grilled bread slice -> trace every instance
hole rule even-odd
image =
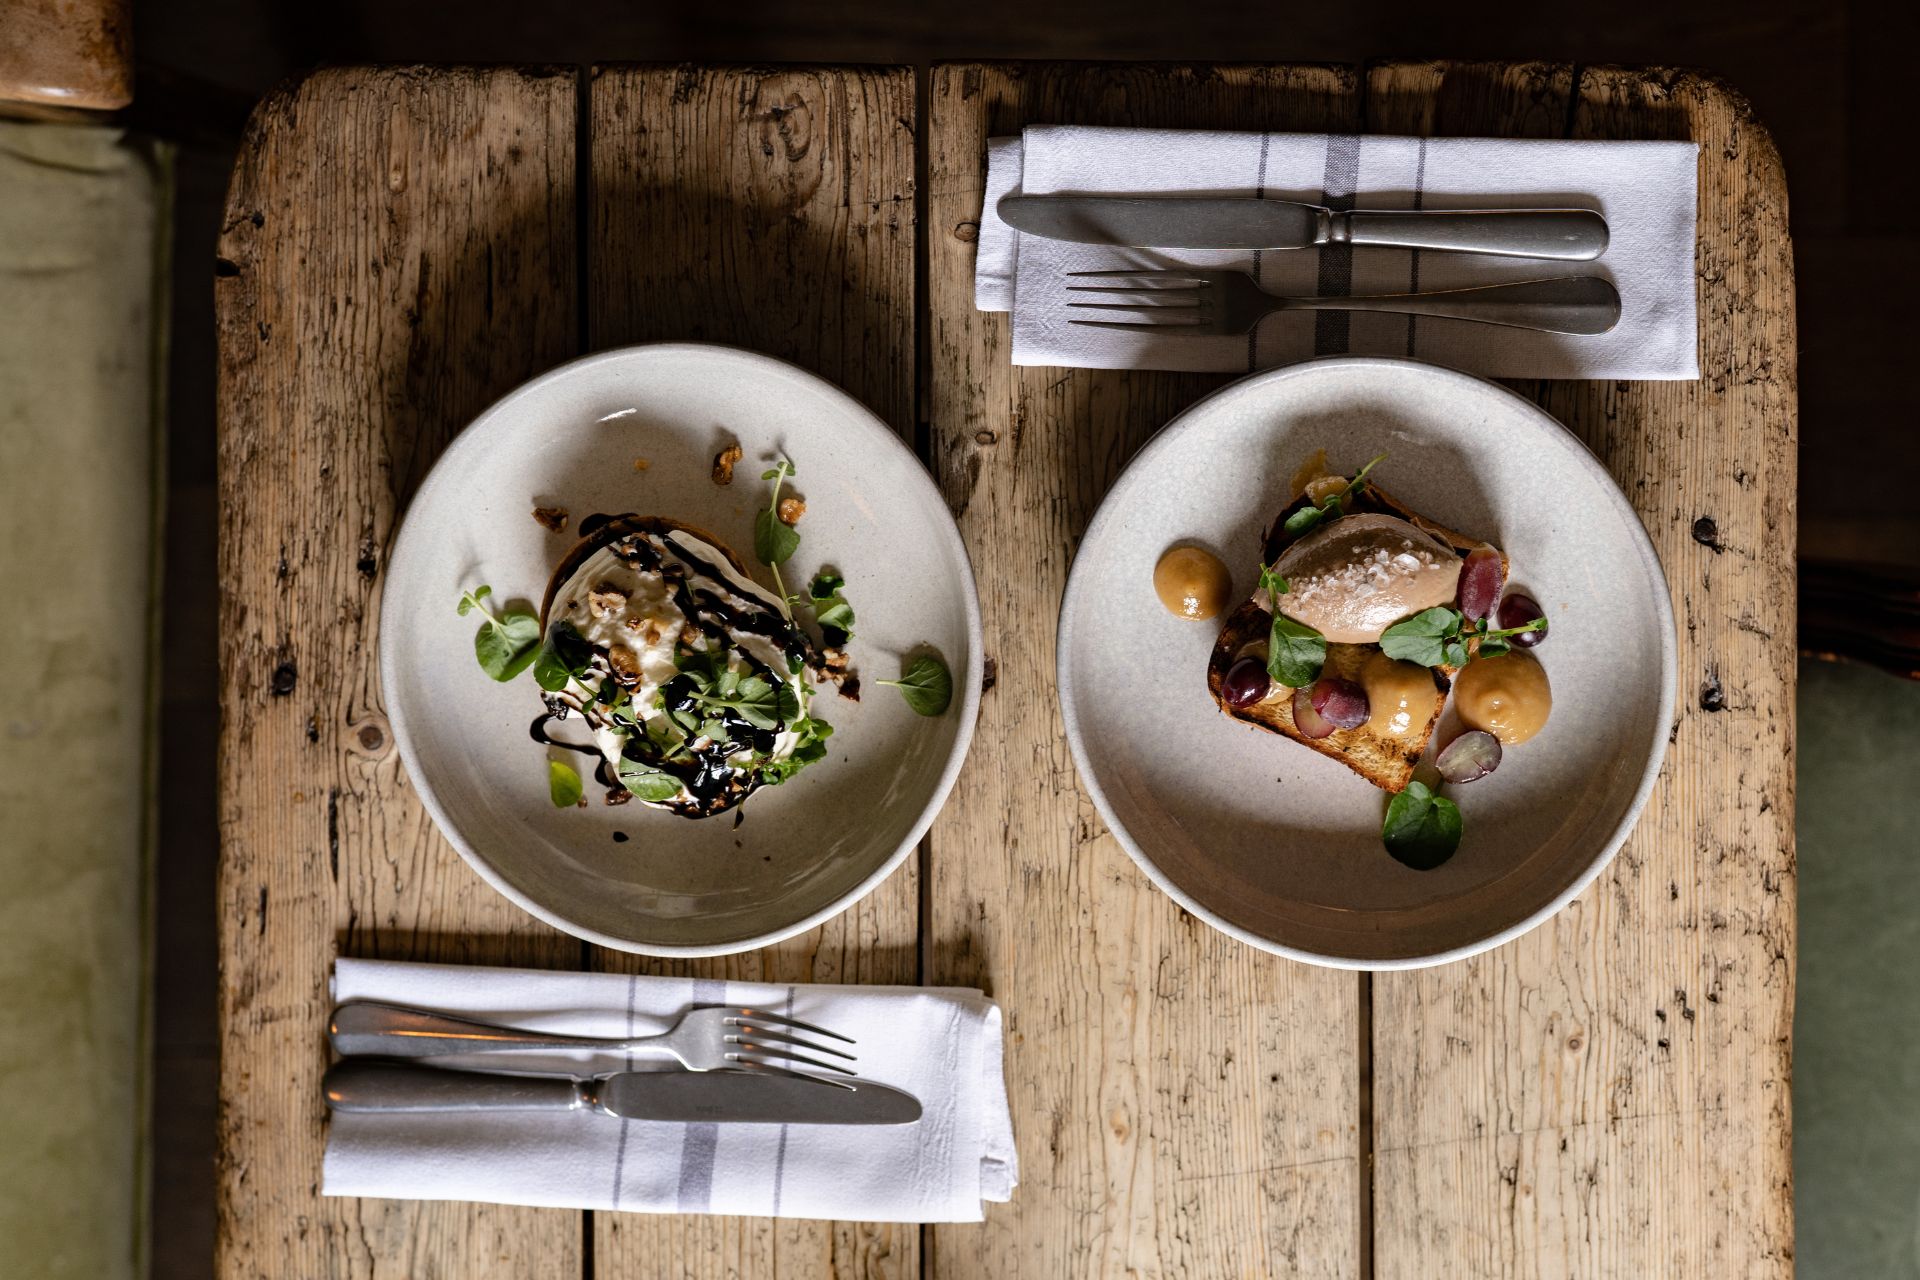
[[[1291,739],[1350,768],[1372,784],[1392,793],[1405,788],[1429,743],[1458,669],[1445,667],[1430,669],[1435,693],[1423,724],[1416,718],[1404,734],[1389,733],[1370,722],[1317,739],[1308,737],[1295,726],[1291,690],[1276,683],[1267,699],[1246,708],[1233,708],[1223,696],[1225,672],[1240,658],[1249,654],[1265,658],[1272,614],[1253,599],[1242,603],[1227,619],[1210,657],[1207,679],[1209,689],[1221,711],[1248,724]],[[1370,480],[1349,507],[1349,514],[1372,512],[1402,518],[1455,550],[1462,557],[1482,542],[1416,513]],[[1381,649],[1378,644],[1328,643],[1323,675],[1359,682],[1365,665]],[[1309,501],[1304,494],[1279,514],[1264,538],[1263,563],[1275,563],[1289,541],[1283,527],[1287,518]],[[1509,566],[1502,553],[1503,580]]]

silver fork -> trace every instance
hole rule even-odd
[[[478,1054],[531,1054],[587,1050],[601,1053],[676,1059],[687,1069],[697,1071],[750,1067],[785,1070],[790,1062],[856,1075],[852,1068],[798,1051],[829,1055],[851,1064],[855,1055],[792,1033],[798,1031],[850,1045],[855,1041],[821,1027],[757,1009],[738,1007],[701,1008],[686,1012],[669,1032],[627,1039],[611,1039],[528,1031],[441,1013],[364,1000],[336,1006],[328,1029],[331,1043],[342,1056],[371,1055],[409,1059]]]
[[[1081,310],[1151,312],[1154,318],[1130,321],[1074,319],[1076,325],[1129,330],[1186,330],[1200,335],[1245,334],[1269,314],[1294,310],[1378,312],[1459,319],[1559,333],[1588,335],[1605,333],[1617,324],[1622,307],[1614,284],[1598,276],[1574,276],[1432,292],[1353,296],[1285,297],[1268,294],[1242,271],[1175,268],[1073,272],[1071,278],[1131,279],[1139,284],[1068,285],[1073,294],[1135,295],[1136,301],[1076,301],[1068,305]]]

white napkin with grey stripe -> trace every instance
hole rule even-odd
[[[1183,131],[1038,125],[989,143],[986,197],[977,244],[976,307],[1013,313],[1013,364],[1240,372],[1338,354],[1412,356],[1492,378],[1689,379],[1698,377],[1694,266],[1697,145],[1691,142],[1527,140]],[[1339,247],[1247,253],[1144,250],[1073,244],[1015,232],[996,216],[996,201],[1008,194],[1258,195],[1347,208],[1390,210],[1567,206],[1598,209],[1609,222],[1610,247],[1594,262],[1569,263],[1444,252]],[[1621,323],[1604,336],[1553,335],[1447,319],[1320,312],[1269,316],[1250,335],[1221,337],[1107,330],[1070,324],[1067,272],[1178,264],[1251,270],[1267,291],[1287,295],[1413,292],[1576,274],[1599,274],[1612,279],[1624,300]]]
[[[756,1004],[855,1038],[861,1075],[913,1093],[923,1105],[923,1119],[907,1127],[630,1122],[590,1113],[340,1114],[331,1116],[323,1168],[325,1195],[469,1201],[594,1209],[908,1222],[980,1221],[985,1201],[1007,1201],[1017,1181],[1017,1163],[1001,1066],[1002,1025],[999,1007],[976,990],[746,983],[340,959],[332,983],[335,1000],[372,999],[466,1015],[519,1027],[601,1037],[627,1037],[666,1029],[691,1006],[718,1003]],[[537,1064],[582,1074],[662,1066],[586,1055]]]

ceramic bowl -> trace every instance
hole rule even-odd
[[[1257,947],[1313,963],[1365,969],[1411,968],[1461,958],[1513,938],[1546,919],[1593,881],[1627,837],[1658,775],[1672,718],[1676,639],[1666,583],[1648,537],[1616,483],[1583,444],[1535,405],[1488,381],[1413,361],[1360,358],[1311,362],[1247,377],[1188,409],[1142,448],[1104,500],[1077,553],[1061,615],[1057,668],[1066,728],[1081,777],[1114,836],[1158,886],[1210,924]],[[1237,600],[1255,587],[1263,530],[1288,503],[1294,468],[1320,446],[1340,472],[1386,452],[1373,476],[1386,490],[1437,521],[1502,546],[1512,561],[1511,585],[1542,603],[1552,632],[1534,652],[1551,677],[1553,715],[1536,739],[1509,748],[1493,775],[1446,790],[1463,811],[1465,835],[1455,856],[1434,871],[1411,870],[1385,853],[1379,834],[1387,796],[1335,761],[1224,715],[1208,696],[1205,667],[1220,623],[1177,619],[1158,604],[1151,569],[1166,548],[1185,541],[1210,548],[1232,569]]]
[[[753,949],[817,925],[862,897],[909,856],[952,787],[975,725],[982,661],[978,604],[968,557],[942,498],[912,451],[872,413],[830,383],[771,357],[705,344],[662,344],[601,352],[550,371],[491,406],[451,444],[415,495],[395,544],[382,603],[380,668],[387,711],[406,767],[439,829],[477,872],[508,898],[547,922],[600,945],[653,955],[702,956]],[[783,570],[789,591],[801,591],[818,567],[837,567],[858,620],[850,653],[866,684],[858,702],[821,688],[813,712],[834,725],[830,755],[780,786],[760,789],[735,813],[694,821],[631,803],[612,808],[589,780],[587,807],[556,810],[548,799],[546,750],[528,736],[542,703],[530,674],[496,684],[473,658],[474,619],[454,610],[462,589],[489,584],[496,600],[537,603],[586,514],[632,512],[671,516],[714,533],[752,563],[752,520],[769,493],[760,473],[781,453],[798,468],[790,489],[806,498],[799,550]],[[906,659],[932,648],[951,669],[955,696],[944,716],[920,717],[877,679],[898,677]],[[729,486],[712,481],[713,456],[731,440],[745,451]],[[572,521],[561,535],[532,519],[534,506],[565,507]]]

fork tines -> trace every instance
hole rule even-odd
[[[809,1032],[848,1044],[855,1043],[852,1039],[814,1025],[762,1011],[743,1009],[724,1018],[727,1029],[723,1040],[732,1047],[724,1055],[729,1061],[751,1066],[781,1070],[781,1062],[795,1062],[848,1075],[857,1075],[851,1068],[797,1051],[791,1046],[851,1062],[858,1060],[854,1055],[774,1027],[787,1027]]]
[[[1075,325],[1121,329],[1176,327],[1194,327],[1203,322],[1198,314],[1206,304],[1204,292],[1209,282],[1195,273],[1177,269],[1136,268],[1132,269],[1070,272],[1069,278],[1094,278],[1138,283],[1102,285],[1069,284],[1066,291],[1073,293],[1112,295],[1136,295],[1137,301],[1075,301],[1068,304],[1072,310],[1175,312],[1192,313],[1188,318],[1132,321],[1072,320]]]

